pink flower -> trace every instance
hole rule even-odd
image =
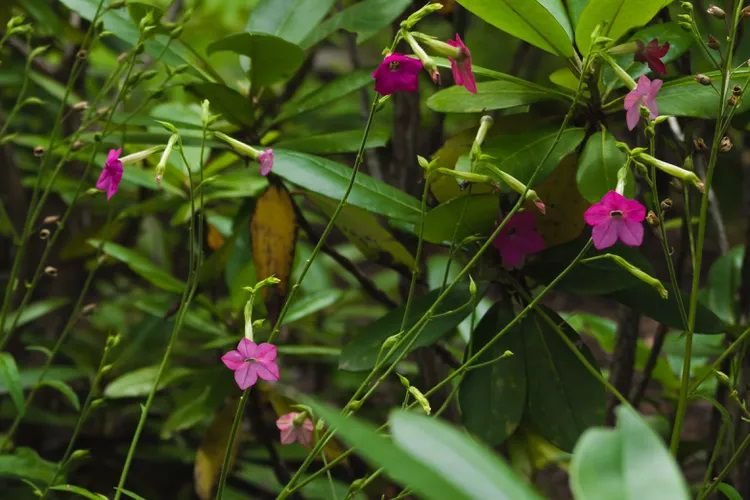
[[[618,239],[628,246],[640,246],[642,242],[644,231],[642,222],[645,220],[646,210],[645,206],[636,200],[626,198],[615,191],[610,191],[604,195],[600,201],[587,209],[584,214],[584,221],[592,227],[592,236],[595,247],[600,250],[613,246]]]
[[[456,34],[455,39],[447,42],[451,46],[460,48],[461,52],[461,57],[457,60],[450,58],[451,68],[452,74],[456,85],[463,85],[470,93],[476,93],[477,89],[474,75],[472,71],[471,57],[471,53],[458,34]]]
[[[280,438],[282,445],[291,444],[296,441],[306,447],[312,443],[313,429],[313,424],[310,418],[306,418],[302,424],[295,424],[295,420],[300,414],[296,412],[290,412],[278,418],[276,422],[276,426],[280,431]]]
[[[662,80],[656,79],[651,81],[645,75],[640,77],[635,88],[626,95],[624,101],[624,108],[626,111],[626,122],[629,130],[633,130],[636,126],[640,118],[640,106],[642,105],[648,108],[652,120],[657,117],[659,113],[656,101],[656,96],[663,84]]]
[[[517,269],[522,266],[526,255],[537,253],[544,249],[545,243],[541,235],[536,229],[535,216],[530,212],[524,211],[514,215],[503,228],[492,244],[498,249],[502,259],[503,266],[508,269]]]
[[[658,39],[652,39],[648,44],[644,44],[641,40],[636,41],[638,49],[634,57],[635,61],[648,64],[649,68],[656,73],[662,75],[666,73],[666,69],[665,65],[661,60],[668,52],[670,48],[670,44],[666,42],[661,46],[659,46]]]
[[[274,156],[272,149],[268,148],[263,151],[258,157],[258,161],[260,165],[260,172],[262,176],[267,176],[271,171],[273,166]]]
[[[107,200],[109,200],[117,193],[123,174],[123,167],[122,162],[118,159],[123,149],[110,149],[108,156],[103,169],[96,183],[96,188],[106,192]]]
[[[392,53],[385,58],[372,74],[372,76],[375,80],[375,91],[382,95],[389,95],[399,91],[413,92],[417,90],[418,86],[418,76],[424,65],[420,60],[397,53]]]
[[[254,385],[258,378],[269,381],[279,381],[279,369],[276,361],[277,351],[276,346],[269,343],[257,344],[244,337],[238,344],[236,350],[229,351],[222,356],[221,360],[228,368],[234,371],[234,378],[240,389],[244,390]]]

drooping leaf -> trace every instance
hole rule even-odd
[[[514,327],[496,342],[478,359],[477,364],[490,363],[470,370],[462,380],[459,389],[459,400],[461,409],[462,421],[466,428],[489,445],[494,446],[501,444],[508,436],[514,432],[521,420],[525,406],[527,390],[522,331],[519,327]],[[486,312],[472,334],[472,350],[468,355],[479,350],[485,345],[513,319],[514,313],[506,303],[498,302]],[[513,352],[512,356],[500,359],[506,351]]]
[[[313,46],[339,29],[345,30],[356,34],[358,43],[362,43],[387,26],[401,14],[410,4],[410,0],[362,0],[336,13],[320,24],[305,38],[301,45],[306,48]]]
[[[703,303],[723,321],[729,324],[737,324],[737,291],[741,282],[741,272],[745,249],[742,245],[733,248],[726,254],[713,261],[708,274],[708,284],[706,288]]]
[[[50,379],[46,379],[41,382],[40,386],[46,386],[55,390],[65,397],[70,404],[76,411],[80,411],[80,402],[78,396],[72,388],[66,383],[60,380]]]
[[[300,44],[327,14],[335,0],[260,0],[252,11],[246,27],[247,32],[267,33],[279,37],[295,44]]]
[[[20,312],[20,317],[16,311],[9,312],[4,325],[6,330],[10,328],[15,323],[16,328],[26,325],[56,310],[69,303],[70,299],[63,297],[53,297],[34,302],[28,305]]]
[[[477,93],[473,94],[460,86],[453,86],[435,93],[427,101],[427,105],[434,111],[446,113],[478,113],[486,111],[512,108],[547,100],[562,100],[561,94],[545,91],[535,85],[531,86],[514,81],[502,81],[477,82]]]
[[[454,241],[459,242],[470,235],[485,235],[491,232],[499,214],[499,197],[494,194],[480,194],[457,197],[441,204],[427,212],[424,222],[424,240],[433,243],[441,243]]]
[[[546,51],[564,57],[573,55],[572,30],[566,12],[561,0],[459,0],[460,4],[468,10],[489,23],[506,32]]]
[[[45,460],[39,456],[35,450],[25,447],[18,447],[12,453],[0,454],[0,477],[11,477],[23,479],[42,486],[48,484],[54,477],[57,467],[55,463]]]
[[[259,281],[274,275],[281,282],[272,287],[265,287],[262,292],[271,321],[275,322],[288,290],[295,250],[298,226],[297,219],[290,194],[280,182],[271,182],[267,190],[257,200],[250,224],[253,263],[256,271],[256,276]]]
[[[616,139],[608,131],[601,131],[595,133],[588,139],[578,162],[577,182],[578,190],[585,199],[592,203],[598,202],[604,194],[610,190],[614,190],[617,184],[617,171],[626,164],[626,154],[616,147]],[[632,173],[628,170],[625,196],[632,198],[635,186]]]
[[[12,401],[18,412],[23,411],[24,402],[23,391],[19,371],[14,358],[9,352],[0,352],[0,376],[11,397]]]

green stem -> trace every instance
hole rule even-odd
[[[221,469],[220,477],[217,488],[216,496],[216,500],[221,500],[223,496],[224,490],[230,467],[230,463],[232,459],[232,453],[239,427],[243,417],[249,394],[250,388],[244,390],[238,403],[226,447]]]
[[[691,393],[695,392],[701,384],[704,381],[716,371],[719,369],[725,359],[737,349],[746,339],[750,334],[750,328],[746,328],[738,337],[709,367],[707,371],[701,375],[699,375],[690,387],[688,392]]]
[[[743,457],[745,452],[750,445],[750,433],[743,440],[739,447],[736,450],[724,468],[720,472],[707,488],[698,495],[698,500],[702,500],[708,497],[729,473],[739,460]]]

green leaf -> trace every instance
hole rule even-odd
[[[267,33],[299,45],[305,39],[327,14],[335,0],[260,0],[252,11],[245,30],[251,32]]]
[[[741,281],[741,273],[744,250],[744,246],[736,246],[726,254],[720,257],[713,262],[708,274],[708,283],[703,297],[705,305],[727,324],[736,324],[738,319],[737,314],[737,294]]]
[[[290,78],[304,61],[304,51],[297,45],[276,36],[263,33],[235,33],[212,43],[207,48],[208,55],[220,51],[228,51],[249,57],[251,61],[251,79],[254,86],[264,86]]]
[[[342,298],[343,294],[342,290],[326,288],[328,289],[319,290],[303,296],[293,302],[289,308],[288,312],[284,318],[283,325],[294,322],[321,311],[335,304]]]
[[[719,104],[719,97],[713,87],[700,85],[691,76],[669,81],[664,84],[657,97],[660,115],[669,115],[700,118],[715,118]],[[743,68],[734,72],[734,77],[731,81],[730,86],[738,85],[742,86],[750,73],[749,68]],[[750,99],[741,99],[738,106],[737,113],[741,113],[750,109]],[[712,72],[706,74],[716,82],[720,81],[720,76],[718,72]],[[618,111],[622,109],[622,104],[619,100],[612,107],[617,106]]]
[[[677,500],[690,498],[687,486],[678,466],[659,436],[653,431],[632,408],[621,406],[616,409],[618,420],[617,429],[591,429],[584,434],[574,450],[570,473],[571,486],[576,498],[581,500],[618,499],[660,500],[666,498]]]
[[[565,57],[573,55],[572,30],[566,12],[561,0],[458,0],[462,6],[487,22],[512,35],[553,54]]]
[[[513,500],[542,499],[539,495],[530,488],[523,479],[519,478],[493,451],[478,444],[465,434],[439,420],[403,410],[398,410],[390,413],[389,424],[394,441],[398,447],[454,485],[466,498],[479,499]],[[455,498],[444,493],[429,498]]]
[[[324,158],[280,149],[274,149],[274,173],[288,181],[310,191],[337,200],[342,198],[351,176],[351,168]],[[395,188],[362,173],[358,173],[348,203],[366,210],[392,218],[407,221],[414,221],[420,215],[420,204],[418,200]]]
[[[350,341],[344,347],[339,363],[340,369],[355,371],[367,370],[373,367],[379,354],[383,342],[389,337],[398,333],[406,307],[402,306],[389,312],[374,322],[358,330]],[[475,303],[471,299],[468,289],[468,284],[457,284],[437,309],[436,314],[457,310],[447,315],[429,320],[417,339],[411,347],[413,349],[431,344],[454,328],[473,310]],[[430,308],[440,294],[442,290],[434,290],[426,295],[416,298],[411,305],[408,319],[405,325],[407,331]],[[400,351],[393,353],[392,359],[396,357]]]
[[[646,24],[664,7],[673,1],[671,0],[590,0],[581,13],[576,28],[576,44],[583,54],[588,54],[591,44],[591,35],[597,25],[601,25],[600,36],[606,36],[616,40],[631,29]]]
[[[731,485],[727,483],[721,482],[716,488],[729,500],[743,500],[741,494]]]
[[[175,432],[190,428],[207,418],[212,416],[215,410],[214,406],[207,403],[208,397],[211,391],[210,387],[205,387],[203,391],[196,397],[191,399],[171,413],[162,426],[160,434],[163,439],[167,439]]]
[[[293,150],[306,153],[319,154],[329,154],[352,153],[358,151],[362,140],[362,130],[352,130],[314,135],[310,135],[303,137],[287,139],[275,143],[274,147]],[[368,149],[385,146],[389,136],[387,131],[383,130],[372,130],[369,135],[365,147]]]
[[[493,194],[459,196],[441,204],[427,212],[424,221],[424,240],[433,243],[441,243],[454,241],[458,242],[469,236],[489,234],[497,220],[499,212],[499,197]],[[418,232],[418,223],[413,231]]]
[[[499,445],[516,429],[521,420],[525,406],[527,389],[522,332],[521,328],[515,326],[490,347],[478,360],[478,364],[494,361],[490,364],[471,369],[461,381],[459,389],[459,399],[463,424],[470,431],[491,446]],[[472,335],[471,352],[467,352],[467,357],[484,346],[514,318],[514,312],[509,306],[501,302],[497,302],[485,313]],[[507,350],[514,354],[510,357],[499,359]]]
[[[237,91],[225,85],[217,83],[205,82],[188,87],[193,90],[200,96],[209,99],[212,110],[221,113],[223,117],[231,122],[239,125],[250,126],[253,122],[253,108],[248,97],[244,96]]]
[[[54,297],[35,302],[25,307],[21,312],[20,317],[15,311],[8,314],[5,324],[6,331],[17,320],[16,327],[17,328],[30,323],[52,312],[69,303],[69,299],[61,297]]]
[[[70,484],[63,484],[50,487],[51,490],[66,492],[75,495],[92,500],[106,500],[109,498],[102,494],[93,492],[89,490],[82,487]]]
[[[563,450],[571,451],[581,434],[589,427],[603,423],[605,404],[605,391],[601,384],[581,363],[566,344],[540,314],[535,312],[526,317],[521,324],[528,385],[527,404],[527,417],[538,433]],[[558,325],[584,356],[596,367],[596,362],[586,346],[574,330],[554,312],[546,308],[541,308],[551,321]]]
[[[18,412],[22,412],[24,405],[24,399],[20,375],[15,360],[11,354],[7,352],[0,352],[0,377],[6,388],[7,388],[15,407]]]
[[[552,92],[524,83],[513,81],[500,80],[500,81],[481,82],[477,83],[477,93],[473,94],[460,86],[453,86],[437,92],[428,98],[427,105],[434,111],[446,113],[477,113],[487,111],[511,108],[526,105],[545,100],[561,100],[563,96],[558,93]]]
[[[40,384],[40,386],[46,386],[54,389],[63,395],[68,401],[75,410],[80,411],[80,403],[79,399],[77,395],[69,385],[64,382],[60,380],[48,379],[50,380],[43,380]]]
[[[89,239],[89,244],[95,247],[101,246],[103,252],[111,257],[124,263],[134,272],[159,288],[170,292],[179,293],[183,290],[184,284],[173,276],[168,272],[158,267],[152,262],[142,255],[132,250],[112,242],[103,242],[93,239]]]
[[[523,183],[527,182],[554,142],[558,131],[540,130],[516,134],[504,134],[487,140],[482,148],[483,152],[496,158],[491,162],[505,172],[510,174]],[[584,130],[580,128],[571,128],[565,130],[562,134],[559,141],[540,169],[540,171],[535,180],[535,185],[540,184],[555,168],[565,156],[574,151],[583,139],[584,135]]]
[[[55,463],[44,460],[38,455],[36,451],[30,448],[22,447],[15,449],[12,454],[0,454],[0,477],[11,477],[25,479],[30,481],[35,484],[44,485],[49,484],[54,477],[57,467]]]
[[[104,392],[104,396],[112,399],[144,396],[150,391],[158,372],[158,366],[148,366],[127,373],[117,378],[108,384]],[[158,389],[161,390],[169,384],[189,374],[190,369],[177,367],[166,371],[160,382]]]
[[[467,495],[454,481],[425,464],[420,460],[395,444],[385,436],[378,433],[373,426],[354,416],[345,417],[329,407],[308,399],[308,403],[320,417],[336,431],[336,435],[355,448],[357,453],[377,467],[382,467],[388,476],[402,485],[413,490],[426,499],[450,498],[452,500],[471,500],[471,496]]]
[[[616,139],[607,131],[600,131],[589,137],[579,159],[576,179],[579,191],[586,200],[593,203],[598,201],[610,190],[614,190],[617,184],[617,171],[626,164],[626,154],[616,147]],[[635,188],[633,176],[628,169],[625,196],[632,196]]]
[[[357,43],[362,43],[390,24],[411,4],[411,0],[363,0],[352,5],[335,14],[319,25],[301,44],[305,49],[313,46],[339,29],[348,31],[357,34]]]
[[[577,25],[578,21],[583,10],[586,6],[590,0],[565,0],[567,7],[569,17],[573,25]]]

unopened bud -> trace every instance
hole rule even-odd
[[[648,224],[655,227],[659,226],[660,221],[659,220],[658,216],[656,214],[653,210],[649,210],[646,217],[646,220]]]
[[[670,210],[673,206],[673,200],[670,198],[665,198],[665,199],[661,201],[660,205],[663,211],[665,211]]]
[[[695,137],[693,141],[694,147],[696,151],[703,152],[707,150],[708,149],[704,139],[700,137]]]
[[[692,12],[693,8],[693,6],[691,2],[689,1],[682,1],[681,4],[681,8],[685,10],[685,11]]]
[[[49,224],[53,224],[57,223],[60,219],[60,215],[50,215],[45,217],[44,218],[42,222],[42,223],[46,225]]]
[[[719,147],[720,152],[725,153],[726,153],[732,150],[733,144],[728,136],[725,136],[721,139]]]
[[[86,50],[85,49],[81,49],[76,53],[76,57],[80,60],[83,60],[87,58],[88,54]]]
[[[40,230],[39,234],[39,238],[43,240],[47,240],[50,237],[51,233],[49,229],[44,228]]]
[[[89,106],[87,101],[80,101],[76,103],[72,107],[74,111],[82,111],[87,110]]]
[[[90,303],[85,305],[84,305],[81,310],[81,314],[85,316],[89,315],[95,311],[97,307],[97,303]]]
[[[715,5],[711,5],[706,11],[709,15],[722,19],[723,19],[726,15],[724,10]]]
[[[408,387],[408,392],[414,397],[417,402],[421,407],[427,416],[431,414],[431,407],[429,401],[420,390],[413,386]]]
[[[359,410],[362,406],[362,401],[360,400],[353,400],[347,404],[346,409],[352,412],[355,412]]]
[[[58,276],[58,269],[52,266],[46,266],[43,272],[49,276],[54,278]]]
[[[405,377],[398,373],[396,374],[402,386],[407,389],[411,386],[410,381]]]
[[[698,74],[694,76],[694,78],[698,83],[702,85],[707,86],[711,85],[711,81],[710,77],[704,74]]]
[[[737,97],[741,96],[743,92],[742,88],[739,85],[735,85],[732,90],[733,95],[737,96]]]
[[[42,146],[37,146],[33,148],[33,153],[35,157],[41,157],[43,156],[45,152],[45,148]]]
[[[717,378],[719,382],[729,387],[731,387],[731,381],[729,377],[724,373],[718,370],[714,372],[715,377]]]
[[[80,150],[84,145],[84,143],[82,140],[78,139],[76,141],[75,140],[71,146],[71,149],[74,151]]]
[[[720,42],[712,35],[708,35],[707,43],[708,47],[714,50],[719,50],[720,48]]]
[[[735,107],[738,105],[739,101],[739,99],[737,95],[731,95],[727,100],[727,104],[731,107]]]

